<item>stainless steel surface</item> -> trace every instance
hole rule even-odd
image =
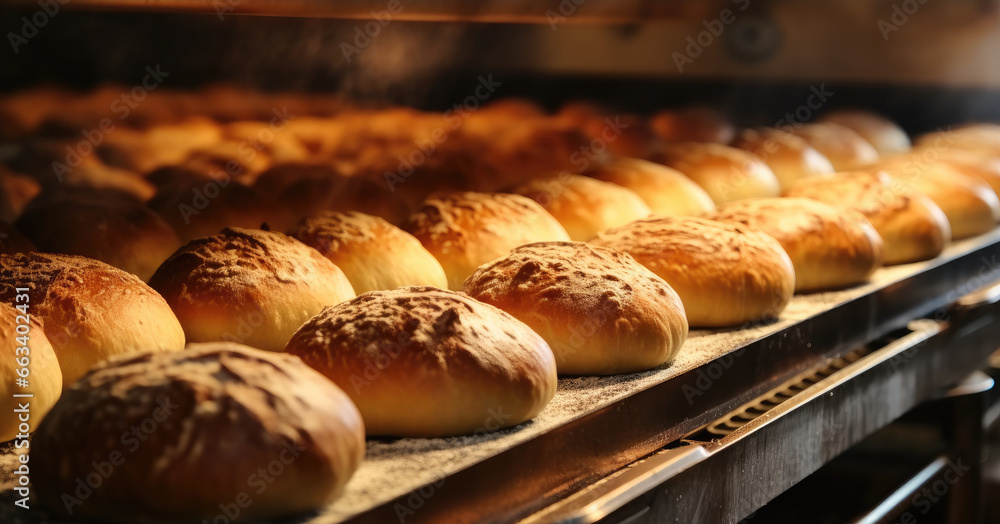
[[[684,439],[685,446],[666,453],[675,453],[690,449],[699,450],[698,462],[685,464],[687,470],[731,449],[741,450],[749,444],[759,446],[760,453],[747,453],[742,463],[728,463],[724,474],[712,477],[686,477],[688,486],[680,494],[662,486],[681,477],[670,462],[664,465],[642,461],[638,466],[644,473],[624,484],[613,482],[588,489],[608,492],[584,507],[574,507],[573,501],[555,506],[526,522],[596,522],[629,503],[634,503],[655,488],[671,498],[671,504],[659,504],[648,517],[668,521],[677,518],[701,522],[721,522],[736,521],[748,514],[866,435],[903,413],[889,403],[876,404],[869,399],[851,398],[840,392],[848,384],[873,370],[912,353],[943,330],[944,325],[931,321],[919,321],[912,324],[910,333],[852,364],[847,366],[747,423],[729,435],[718,439],[702,440],[709,434]],[[852,403],[859,400],[874,405],[860,417],[848,412]],[[882,398],[896,398],[902,391],[878,391]],[[760,483],[760,475],[772,476],[770,485]],[[670,508],[664,506],[683,507],[683,510],[666,513]],[[636,507],[653,507],[654,496],[649,504],[640,504]],[[781,443],[767,444],[767,437]],[[788,417],[798,419],[791,424]],[[724,510],[712,514],[713,509]]]
[[[690,521],[695,522],[738,522],[855,443],[912,408],[984,361],[989,352],[979,346],[960,355],[950,355],[951,343],[972,341],[956,339],[954,325],[925,320],[910,323],[911,332],[834,374],[722,438],[703,441],[684,439],[688,446],[668,451],[674,455],[694,445],[699,452],[697,464],[690,461],[682,471],[673,471],[652,459],[633,466],[642,472],[638,478],[628,478],[628,485],[616,480],[587,489],[604,493],[585,506],[577,506],[572,498],[527,521],[532,522],[597,522],[611,514],[610,523],[641,513],[640,522]],[[981,392],[993,383],[989,378],[953,391],[955,395]],[[964,336],[982,340],[1000,335],[1000,326],[990,326]],[[979,311],[979,315],[997,315],[998,308],[990,306],[991,312]]]
[[[887,497],[877,507],[862,518],[857,520],[854,524],[880,524],[888,522],[899,514],[909,506],[913,495],[929,485],[948,468],[950,457],[942,456],[937,458],[918,472],[894,492]]]
[[[738,522],[855,443],[927,399],[976,397],[977,415],[968,417],[977,433],[983,409],[980,397],[994,382],[980,373],[941,393],[942,389],[981,366],[993,351],[992,344],[1000,334],[1000,325],[995,321],[1000,313],[997,301],[979,301],[979,308],[969,309],[974,297],[968,295],[945,321],[919,320],[909,324],[909,333],[821,381],[742,426],[729,435],[715,440],[706,431],[682,442],[698,448],[700,460],[681,471],[666,471],[651,458],[632,467],[643,471],[639,479],[631,478],[627,486],[616,480],[598,484],[531,518],[528,522],[616,522],[634,517],[636,522],[692,521],[705,522]],[[951,488],[951,498],[958,501],[948,507],[954,522],[963,522],[975,513],[977,491],[971,477]],[[978,457],[977,439],[958,436],[955,441],[969,443],[961,452],[964,457]],[[958,421],[948,420],[946,432],[967,432]],[[670,476],[659,484],[642,480]],[[589,500],[587,506],[576,505],[575,500]],[[682,453],[683,447],[669,453]]]

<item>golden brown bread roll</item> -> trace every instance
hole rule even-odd
[[[319,211],[335,186],[339,184],[342,176],[330,166],[324,166],[304,164],[284,164],[274,166],[260,175],[253,186],[256,191],[265,198],[266,205],[271,208],[268,219],[269,226],[273,229],[283,231],[288,229],[304,216],[308,216]]]
[[[689,324],[693,327],[718,327],[735,326],[752,321],[775,318],[783,311],[794,293],[795,275],[791,260],[776,240],[758,230],[741,225],[693,217],[651,217],[601,234],[593,243],[597,245],[624,251],[662,278],[675,290],[682,300]]]
[[[341,305],[326,308],[297,331],[285,348],[340,386],[357,403],[369,435],[436,437],[484,432],[519,424],[536,416],[553,397],[556,386],[556,364],[551,350],[541,337],[524,324],[498,308],[473,300],[464,294],[424,287],[410,287],[387,291],[372,291]]]
[[[400,194],[388,190],[382,179],[377,181],[359,176],[341,178],[338,184],[333,187],[329,196],[322,206],[321,210],[344,212],[354,211],[380,217],[394,225],[404,225],[410,214],[410,208],[404,201]]]
[[[20,214],[29,202],[39,194],[41,190],[40,184],[29,176],[21,174],[0,166],[0,221],[13,222]]]
[[[858,133],[847,127],[829,122],[782,127],[782,130],[801,137],[828,159],[836,171],[840,172],[853,170],[870,165],[878,161],[879,155],[876,149]]]
[[[496,193],[455,192],[430,197],[411,217],[407,228],[441,264],[448,278],[448,288],[460,291],[465,280],[481,265],[506,255],[515,247],[532,242],[571,240],[560,223],[533,200],[519,195]]]
[[[932,164],[940,162],[944,163],[964,174],[986,182],[1000,197],[1000,155],[996,155],[986,152],[978,152],[973,150],[947,149],[942,151],[935,151],[931,157],[936,159],[926,161]],[[913,155],[920,155],[920,161],[924,161],[924,151],[916,150]]]
[[[63,388],[62,373],[53,349],[45,334],[42,326],[34,312],[29,295],[22,295],[22,299],[0,304],[0,357],[0,372],[7,380],[0,382],[0,406],[5,416],[0,418],[0,443],[15,439],[19,434],[26,435],[25,428],[35,429],[59,398]],[[19,409],[23,412],[22,403],[29,403],[26,421],[21,421]],[[27,387],[17,385],[16,380],[23,376],[26,381]],[[16,398],[14,394],[31,394],[31,398]],[[14,309],[16,304],[23,309]],[[27,422],[23,427],[20,422]]]
[[[324,307],[355,297],[350,283],[342,271],[317,251],[282,233],[226,227],[218,234],[189,242],[163,263],[150,280],[150,285],[162,295],[176,314],[189,342],[233,341],[272,351],[280,351],[295,330]]]
[[[18,288],[27,287],[32,314],[42,321],[46,335],[58,358],[65,388],[69,386],[94,366],[110,357],[142,351],[168,352],[182,350],[185,341],[182,328],[162,297],[135,276],[101,262],[80,257],[48,254],[31,253],[0,256],[0,302],[15,303]]]
[[[259,228],[267,219],[267,208],[262,197],[252,188],[241,185],[226,173],[218,171],[208,174],[181,167],[163,167],[148,175],[147,179],[157,187],[157,194],[146,205],[165,220],[177,234],[182,242],[215,234],[225,227]]]
[[[134,274],[146,282],[158,266],[182,244],[173,229],[160,217],[140,203],[118,193],[101,191],[66,190],[61,192],[36,198],[15,222],[14,227],[44,252],[83,256],[101,261]]]
[[[543,337],[553,351],[560,374],[603,375],[647,370],[670,361],[678,352],[686,339],[688,326],[681,300],[667,283],[625,253],[578,242],[545,242],[525,245],[515,249],[506,257],[480,267],[465,283],[464,291],[473,298],[500,308],[526,324]]]
[[[268,222],[274,230],[287,230],[303,218],[326,210],[335,211],[357,211],[382,217],[394,224],[402,224],[408,216],[409,209],[398,195],[387,186],[360,176],[346,177],[329,166],[301,164],[285,164],[275,166],[260,175],[254,187],[265,198],[265,202],[272,208]]]
[[[787,189],[798,179],[831,174],[835,171],[829,160],[802,138],[782,130],[770,128],[744,129],[736,139],[734,146],[752,153],[768,165],[778,179],[782,190]]]
[[[228,514],[233,520],[257,521],[319,509],[334,499],[362,461],[365,450],[363,422],[356,408],[341,390],[296,358],[229,343],[196,344],[181,352],[119,358],[88,374],[65,393],[40,426],[32,442],[32,479],[40,504],[54,514],[109,522],[200,522]]]
[[[947,217],[950,224],[953,239],[962,239],[981,234],[992,230],[1000,219],[1000,202],[995,191],[985,182],[977,178],[966,175],[945,163],[930,164],[924,163],[917,157],[907,155],[889,159],[879,163],[877,168],[926,195],[939,206]]]
[[[611,155],[644,158],[651,153],[653,145],[653,134],[643,119],[637,115],[612,110],[590,102],[576,101],[563,105],[556,116],[558,120],[564,121],[581,130],[586,137],[590,139],[591,147],[606,148]]]
[[[274,120],[272,114],[272,120],[266,122],[262,121],[249,121],[233,122],[224,126],[222,131],[227,140],[206,148],[204,152],[213,151],[226,155],[233,155],[245,162],[256,162],[258,158],[277,163],[300,162],[305,161],[311,156],[305,145],[288,131],[287,124],[295,119],[290,119],[285,122]]]
[[[926,196],[880,172],[851,172],[837,174],[830,177],[801,180],[786,192],[785,196],[809,198],[839,207],[859,211],[868,218],[884,241],[884,265],[891,265],[925,260],[937,256],[951,238],[951,229],[947,218],[938,206]]]
[[[587,241],[595,237],[599,231],[620,226],[649,215],[651,210],[634,191],[618,185],[583,176],[563,172],[556,176],[536,179],[515,187],[512,192],[530,198],[539,204],[561,223],[572,240]]]
[[[272,159],[265,153],[252,148],[245,143],[229,141],[224,141],[209,147],[194,150],[190,151],[182,162],[170,165],[209,174],[224,174],[245,185],[252,185],[256,177],[272,165]]]
[[[64,142],[58,141],[34,141],[25,145],[18,156],[11,161],[11,167],[16,170],[32,177],[39,182],[43,190],[53,191],[74,188],[113,190],[130,194],[135,198],[144,202],[153,196],[155,188],[135,172],[107,165],[95,154],[80,154]]]
[[[916,139],[915,145],[923,149],[958,149],[985,152],[1000,156],[1000,125],[980,123],[962,125],[956,128],[937,131],[924,134]]]
[[[104,140],[96,149],[101,159],[109,165],[144,174],[163,166],[177,164],[183,161],[193,150],[211,146],[220,141],[222,137],[221,130],[217,123],[206,118],[192,117],[183,121],[172,123],[157,124],[143,130],[120,129],[106,135]]]
[[[343,271],[357,294],[378,290],[386,290],[409,286],[447,287],[447,278],[439,262],[411,235],[380,218],[356,212],[325,212],[304,219],[287,234],[320,252]]]
[[[37,250],[36,246],[24,237],[9,224],[0,219],[0,254],[4,254],[25,253],[32,252]]]
[[[649,126],[656,135],[666,142],[707,142],[723,144],[729,144],[733,140],[736,130],[734,126],[719,112],[710,108],[698,107],[661,111],[649,119]]]
[[[907,134],[894,122],[880,115],[866,111],[858,110],[836,110],[823,116],[820,121],[837,124],[852,129],[873,146],[880,155],[888,155],[908,152],[911,148],[911,143]]]
[[[869,221],[861,214],[853,210],[837,208],[815,200],[785,197],[787,198],[750,199],[724,204],[712,218],[717,220],[740,223],[760,230],[779,241],[791,260],[795,270],[796,292],[807,292],[841,288],[864,282],[881,266],[883,255],[883,241]]]
[[[664,146],[659,159],[662,163],[683,173],[703,188],[712,198],[717,205],[726,202],[740,199],[778,196],[781,190],[780,184],[774,173],[765,164],[752,154],[743,150],[719,144],[707,143],[678,143]]]
[[[515,178],[509,182],[521,181],[538,176],[546,176],[565,170],[577,170],[583,165],[609,154],[606,142],[592,143],[579,128],[554,118],[545,118],[520,122],[516,125],[497,130],[487,129],[487,137],[490,141],[489,146],[484,152],[484,163],[495,167],[505,176]],[[465,122],[463,129],[469,128],[475,120],[471,118]]]
[[[688,177],[676,170],[657,163],[644,160],[618,157],[597,166],[584,174],[594,178],[622,186],[632,190],[642,198],[651,210],[651,214],[666,216],[698,216],[715,211],[715,203],[706,191]]]

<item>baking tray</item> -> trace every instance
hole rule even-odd
[[[324,524],[340,522],[453,522],[514,521],[679,439],[823,360],[844,353],[906,325],[910,320],[927,315],[943,321],[948,314],[944,307],[1000,278],[1000,230],[952,244],[935,260],[880,269],[870,283],[842,291],[795,296],[779,320],[726,330],[694,330],[674,362],[647,372],[605,377],[562,378],[554,399],[534,421],[501,431],[454,438],[369,440],[366,459],[338,499],[321,512],[280,521],[298,524]],[[10,478],[0,479],[0,522],[54,522],[35,510],[25,511],[13,506]],[[14,457],[7,454],[2,472],[12,469]]]

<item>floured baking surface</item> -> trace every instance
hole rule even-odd
[[[840,291],[795,296],[777,322],[736,331],[720,332],[692,329],[684,346],[671,363],[651,371],[604,377],[560,378],[556,395],[547,407],[530,423],[495,433],[445,439],[403,439],[390,442],[369,441],[365,460],[340,497],[322,515],[307,521],[311,524],[333,523],[386,503],[425,484],[434,482],[566,423],[719,358],[752,342],[831,308],[956,257],[1000,237],[1000,230],[978,238],[952,244],[941,257],[932,261],[881,268],[868,284]]]
[[[562,378],[554,399],[532,422],[498,432],[442,439],[401,439],[393,441],[373,440],[368,442],[366,458],[339,498],[319,515],[302,521],[311,524],[325,524],[339,522],[359,513],[384,504],[425,484],[437,481],[555,428],[737,350],[745,345],[838,305],[945,262],[981,246],[1000,240],[1000,229],[990,234],[952,244],[939,258],[930,261],[880,269],[870,283],[847,290],[796,296],[777,322],[736,331],[716,332],[701,330],[692,331],[678,356],[668,365],[646,372],[605,377]],[[26,514],[12,505],[12,478],[0,474],[0,522],[20,522],[12,519]],[[995,272],[991,261],[982,261],[986,271]],[[984,280],[964,291],[969,292],[988,283]],[[11,463],[8,457],[0,457],[4,465]]]

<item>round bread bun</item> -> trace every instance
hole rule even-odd
[[[247,162],[253,162],[257,160],[249,151],[261,153],[260,158],[279,163],[298,162],[306,160],[310,155],[309,151],[299,139],[287,131],[287,123],[279,123],[272,121],[245,121],[229,123],[223,127],[223,134],[227,139],[204,150],[213,151],[226,156],[233,156],[237,159],[243,159]]]
[[[909,138],[905,131],[894,122],[880,115],[866,111],[858,110],[837,110],[822,116],[821,121],[840,125],[849,128],[854,131],[871,144],[880,155],[887,155],[904,153],[910,150],[912,146]]]
[[[835,171],[829,160],[802,138],[784,131],[772,128],[743,129],[734,143],[735,147],[751,152],[768,165],[778,179],[782,190],[786,189],[799,179],[830,174]]]
[[[780,129],[784,131],[800,136],[829,160],[836,171],[841,172],[852,170],[870,165],[878,161],[879,157],[878,151],[858,133],[847,127],[829,122],[822,123],[801,124],[797,126],[787,126]]]
[[[664,146],[660,159],[662,163],[683,173],[703,188],[712,198],[717,205],[725,202],[747,198],[773,197],[780,195],[781,187],[775,175],[766,164],[747,151],[719,144],[705,143],[679,143]]]
[[[516,187],[512,192],[532,199],[548,211],[565,229],[571,240],[586,241],[596,237],[597,233],[606,229],[620,226],[649,215],[650,209],[638,194],[631,190],[615,184],[567,172],[552,177],[536,179]]]
[[[602,233],[593,244],[627,252],[640,263],[665,280],[680,296],[690,326],[707,328],[737,326],[748,322],[776,318],[791,300],[795,286],[795,275],[792,262],[778,241],[758,230],[741,225],[693,217],[653,217]]]
[[[404,225],[410,214],[410,209],[401,196],[391,191],[387,191],[385,183],[358,176],[341,178],[331,191],[329,197],[324,201],[321,210],[344,212],[350,211],[363,213],[379,217],[394,225]]]
[[[879,172],[848,172],[827,177],[801,180],[786,192],[784,196],[810,198],[841,208],[854,209],[867,217],[884,241],[883,265],[892,265],[930,259],[940,254],[951,237],[951,230],[948,219],[939,206],[925,195],[899,182],[894,182],[887,174]]]
[[[40,184],[29,176],[14,172],[0,165],[0,221],[13,222],[20,214],[29,202],[39,194],[41,190]]]
[[[650,118],[649,127],[658,137],[667,142],[707,142],[723,144],[731,144],[737,129],[718,111],[703,107],[692,107],[690,108],[661,111]]]
[[[182,350],[185,342],[183,330],[164,299],[135,276],[101,262],[81,257],[35,253],[26,254],[0,255],[0,302],[14,304],[18,288],[28,287],[30,314],[43,322],[45,334],[54,349],[62,371],[63,384],[67,387],[100,362],[117,355],[131,354],[139,350],[165,352]]]
[[[597,165],[594,169],[587,171],[585,175],[630,189],[640,196],[650,208],[651,214],[665,216],[698,216],[716,211],[715,203],[706,191],[688,177],[676,170],[654,162],[629,158],[618,157]]]
[[[329,166],[302,164],[282,164],[274,166],[261,174],[257,179],[253,187],[261,195],[265,198],[265,203],[271,210],[268,217],[268,224],[272,229],[284,231],[293,226],[302,218],[316,213],[323,208],[323,204],[343,176]]]
[[[454,192],[430,197],[411,217],[407,228],[441,264],[448,278],[448,288],[459,291],[466,279],[481,265],[507,255],[515,247],[529,243],[545,241],[566,241],[571,240],[562,225],[538,204],[531,199],[518,195],[498,193]]]
[[[464,291],[473,298],[500,308],[526,324],[545,339],[555,355],[559,374],[602,375],[643,371],[668,362],[677,354],[687,337],[688,327],[681,299],[666,282],[625,253],[578,242],[541,242],[518,247],[506,257],[480,267],[465,283]]]
[[[580,129],[592,144],[603,144],[612,155],[644,158],[652,152],[653,134],[642,118],[634,114],[618,112],[587,101],[573,101],[562,106],[556,118]]]
[[[937,131],[922,135],[916,139],[915,143],[917,147],[928,149],[958,149],[985,152],[1000,156],[1000,125],[979,123],[964,125],[957,128]]]
[[[44,332],[43,327],[35,315],[29,297],[21,301],[0,304],[0,325],[6,326],[0,332],[0,371],[7,379],[0,383],[0,407],[6,415],[0,419],[0,442],[12,441],[19,434],[27,433],[19,430],[20,422],[17,411],[22,403],[29,402],[29,428],[36,428],[59,398],[63,387],[62,373],[54,351]],[[19,370],[25,368],[29,370],[27,387],[18,387],[15,381],[20,375]],[[31,394],[31,398],[15,398],[14,394]],[[15,309],[14,304],[26,306],[25,311]]]
[[[162,218],[139,202],[115,192],[66,190],[53,194],[45,194],[33,200],[13,225],[43,252],[83,256],[101,261],[134,274],[147,282],[157,267],[182,244],[175,232]]]
[[[894,178],[901,181],[927,196],[938,205],[947,217],[950,224],[953,239],[962,239],[978,235],[992,230],[1000,220],[1000,202],[995,191],[985,181],[964,174],[946,163],[927,164],[920,162],[918,158],[902,156],[880,163],[877,167]]]
[[[1000,196],[1000,156],[971,150],[951,149],[940,151],[933,151],[929,156],[938,158],[927,162],[932,163],[941,162],[966,175],[971,176],[985,182]],[[914,156],[919,155],[920,161],[924,161],[925,151],[919,149],[912,152]]]
[[[164,297],[178,317],[189,342],[228,341],[242,343],[270,351],[280,351],[294,331],[323,308],[353,298],[355,294],[348,279],[340,269],[317,251],[282,233],[238,228],[225,228],[218,234],[189,242],[163,263],[150,280],[150,285]]]
[[[103,143],[96,147],[97,152],[105,163],[139,173],[148,173],[162,166],[180,163],[194,150],[211,146],[223,139],[221,129],[217,123],[207,118],[191,117],[183,121],[154,125],[142,130],[120,129],[106,135]]]
[[[81,155],[75,152],[72,147],[61,141],[35,141],[26,143],[17,157],[11,160],[11,168],[30,176],[39,182],[43,190],[53,191],[67,188],[100,189],[114,190],[130,194],[135,198],[144,202],[153,196],[155,189],[152,185],[135,172],[107,165],[95,154]]]
[[[26,253],[38,250],[33,244],[17,231],[9,224],[0,219],[0,254]]]
[[[314,215],[322,211],[357,211],[382,217],[394,224],[402,224],[409,215],[409,209],[399,196],[382,184],[360,176],[346,177],[330,166],[299,164],[283,164],[270,168],[259,177],[254,187],[264,197],[267,204],[273,210],[269,217],[269,225],[275,230],[288,230],[304,217]]]
[[[223,174],[244,185],[252,185],[257,176],[272,165],[272,159],[262,152],[252,148],[245,142],[224,141],[209,148],[195,150],[190,152],[183,161],[173,166],[209,174]]]
[[[532,178],[539,176],[545,176],[565,170],[571,170],[580,167],[572,162],[581,155],[581,148],[589,152],[590,156],[599,157],[608,153],[606,149],[591,147],[591,140],[577,127],[553,118],[544,118],[521,122],[517,125],[491,132],[489,146],[485,153],[484,163],[495,167],[506,176]]]
[[[256,521],[321,509],[336,497],[362,461],[365,451],[364,426],[357,409],[339,388],[294,357],[270,353],[231,343],[195,344],[183,351],[169,354],[146,354],[116,359],[88,374],[67,391],[41,424],[32,442],[32,481],[40,504],[55,514],[105,522],[197,522],[218,520],[225,506],[232,506],[241,521]],[[89,486],[90,496],[67,500],[65,494],[74,494],[80,479]]]
[[[547,343],[527,326],[501,310],[476,301],[463,294],[426,287],[410,287],[366,293],[349,302],[326,308],[297,331],[284,350],[297,356],[341,387],[358,406],[369,435],[412,437],[439,437],[485,432],[519,424],[535,417],[553,397],[556,387],[556,362]]]
[[[183,242],[218,233],[224,227],[260,228],[267,219],[267,208],[262,197],[252,188],[241,185],[225,172],[216,171],[209,174],[180,167],[163,167],[148,175],[147,179],[157,187],[157,194],[146,204],[170,225]]]
[[[343,271],[357,294],[378,290],[386,290],[413,285],[446,288],[448,282],[444,271],[439,262],[413,236],[378,217],[351,211],[343,213],[329,211],[302,220],[287,234],[320,252]]]
[[[786,198],[750,199],[724,204],[712,219],[738,223],[758,229],[778,240],[789,256],[795,269],[796,292],[809,292],[842,288],[864,282],[882,265],[883,241],[869,221],[858,212],[839,208],[810,199]]]

